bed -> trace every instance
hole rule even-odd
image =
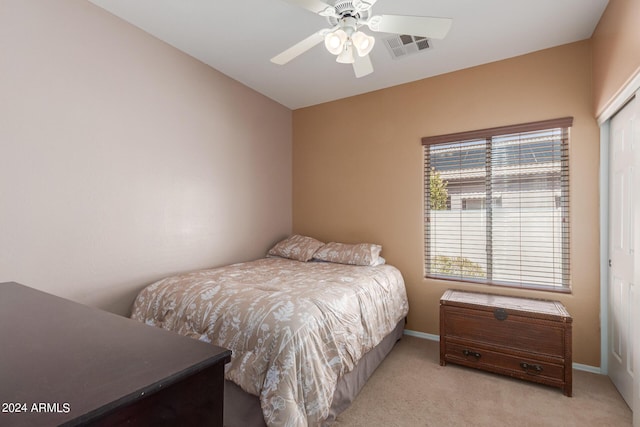
[[[383,263],[377,245],[364,246],[318,243],[307,247],[293,236],[273,247],[266,258],[217,268],[192,272],[165,278],[144,288],[135,299],[131,318],[229,349],[234,353],[225,371],[225,427],[256,425],[283,426],[328,425],[344,410],[400,337],[408,310],[408,304],[402,276],[397,268]]]

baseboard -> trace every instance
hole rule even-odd
[[[412,336],[420,338],[439,342],[440,340],[440,336],[438,335],[429,334],[421,332],[405,329],[403,333],[406,335]]]
[[[602,374],[602,371],[600,367],[596,367],[577,363],[573,363],[572,366],[574,370],[578,370],[597,374]]]
[[[428,340],[440,342],[440,339],[439,335],[435,335],[406,329],[402,332],[406,335]],[[577,363],[572,364],[573,369],[598,374],[602,374],[601,368]]]

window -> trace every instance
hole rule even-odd
[[[569,182],[568,135],[573,119],[564,118],[539,122],[423,138],[425,177],[425,273],[427,277],[477,282],[481,283],[570,292],[569,241]]]

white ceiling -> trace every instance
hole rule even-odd
[[[377,42],[370,55],[375,72],[357,80],[350,65],[336,63],[335,58],[320,44],[283,66],[270,63],[271,58],[315,32],[329,26],[325,18],[282,0],[89,0],[97,5],[274,100],[292,109],[308,106],[388,87],[580,40],[590,37],[609,0],[380,0],[373,6],[373,15],[389,14],[446,17],[454,19],[451,29],[445,40],[432,40],[432,48],[415,55],[393,59],[380,39],[389,35],[384,33],[373,33],[364,26],[363,31],[376,36]]]

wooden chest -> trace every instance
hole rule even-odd
[[[444,366],[448,362],[561,388],[568,397],[572,395],[572,318],[561,302],[503,296],[499,295],[448,290],[443,295],[440,301],[440,364]]]

